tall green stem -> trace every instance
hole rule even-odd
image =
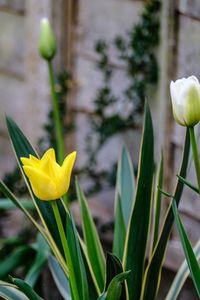
[[[59,103],[57,95],[55,89],[55,80],[54,75],[53,66],[51,61],[48,61],[49,80],[50,82],[51,93],[53,108],[53,114],[55,130],[56,138],[57,151],[58,159],[59,164],[62,164],[64,159],[64,139],[62,127],[60,112],[59,107]],[[68,200],[67,194],[63,196],[63,198],[67,205],[69,198]]]
[[[58,162],[61,164],[63,162],[64,156],[64,140],[62,126],[61,122],[61,118],[59,108],[58,98],[55,89],[55,81],[52,63],[51,61],[48,61],[48,65],[49,77],[51,92],[53,108],[53,115],[55,127],[56,139],[57,148]]]
[[[197,146],[194,130],[194,127],[189,127],[190,140],[192,148],[193,157],[196,171],[196,173],[198,184],[199,192],[200,190],[200,164],[198,151]]]
[[[67,242],[66,238],[65,233],[62,222],[59,211],[57,204],[57,201],[53,200],[52,202],[51,200],[51,203],[54,214],[58,228],[59,233],[60,235],[62,246],[64,251],[65,259],[67,262],[68,254]]]

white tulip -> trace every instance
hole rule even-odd
[[[179,79],[174,82],[173,80],[170,85],[170,90],[172,102],[173,114],[175,119],[177,123],[183,126],[187,126],[190,127],[195,125],[196,124],[200,121],[200,85],[198,79],[194,76],[189,76],[191,77]]]

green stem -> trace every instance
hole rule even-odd
[[[79,294],[76,283],[75,269],[72,263],[71,257],[65,234],[65,233],[60,215],[56,200],[52,200],[51,203],[54,214],[56,221],[57,225],[61,240],[62,246],[64,251],[65,259],[67,263],[69,274],[69,279],[70,283],[71,291],[73,295],[73,299],[76,300],[80,300],[79,295]]]
[[[56,137],[57,153],[58,157],[58,161],[60,165],[63,163],[64,157],[64,139],[62,127],[60,112],[59,107],[59,103],[57,95],[55,89],[55,80],[54,75],[53,66],[51,61],[48,61],[49,80],[50,84],[52,101],[53,107],[53,114],[55,130]],[[63,198],[66,203],[67,205],[69,200],[67,196],[68,195],[64,195]]]
[[[57,95],[55,89],[55,81],[52,63],[51,61],[48,61],[48,65],[49,77],[51,92],[53,108],[53,115],[55,128],[56,138],[57,149],[58,161],[61,165],[62,164],[64,157],[64,140],[62,127],[60,113],[59,108],[59,104]]]
[[[196,169],[196,173],[198,184],[199,192],[200,190],[200,164],[198,151],[197,146],[194,130],[194,127],[189,127],[190,141],[191,143],[193,156],[195,168]]]
[[[66,238],[65,233],[62,222],[56,200],[52,200],[54,201],[51,201],[51,203],[54,214],[58,228],[61,240],[62,246],[64,251],[65,259],[67,262],[68,254],[67,242]]]

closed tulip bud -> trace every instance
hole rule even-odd
[[[39,199],[44,200],[55,200],[63,196],[67,192],[69,187],[72,169],[75,161],[76,156],[76,152],[73,152],[67,156],[61,166],[56,162],[55,153],[54,149],[50,148],[52,149],[47,150],[41,159],[39,159],[31,155],[27,158],[23,157],[21,159],[23,166],[24,171],[30,182],[32,189],[34,193]]]
[[[49,61],[53,59],[56,53],[57,48],[56,45],[56,41],[54,33],[48,19],[47,18],[43,18],[40,23],[40,27],[39,46],[39,51],[41,56],[45,59]]]
[[[175,119],[177,123],[183,126],[186,126],[191,127],[197,124],[200,120],[200,85],[198,79],[194,76],[190,76],[190,77],[177,80],[174,82],[172,81],[170,85],[170,90],[172,102],[173,114]]]

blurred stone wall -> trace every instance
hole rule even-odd
[[[15,164],[15,159],[11,148],[6,129],[5,120],[5,115],[11,116],[28,136],[35,146],[38,139],[42,134],[42,125],[45,119],[48,108],[49,97],[49,93],[47,85],[47,74],[46,66],[39,56],[37,47],[38,41],[39,21],[42,16],[51,16],[51,0],[0,0],[0,67],[0,153],[1,157],[0,170],[0,176],[2,177],[4,173],[12,169]]]
[[[103,84],[101,73],[97,68],[98,57],[94,49],[96,43],[100,38],[111,44],[116,35],[125,34],[132,28],[133,24],[137,22],[143,6],[143,1],[135,1],[127,0],[123,1],[115,0],[79,0],[79,13],[77,29],[77,43],[75,46],[75,77],[77,81],[76,100],[76,122],[77,132],[75,138],[75,143],[79,154],[77,158],[77,166],[81,168],[87,162],[86,142],[88,133],[90,130],[89,120],[94,111],[94,100],[99,89]],[[107,170],[111,169],[111,167],[118,159],[123,143],[127,144],[134,154],[134,161],[137,161],[138,145],[138,134],[132,135],[127,133],[116,135],[109,140],[102,148],[98,156],[98,171]],[[112,83],[112,87],[115,95],[120,95],[127,85],[127,74],[122,62],[118,60],[116,50],[111,46],[110,53],[113,67],[114,75]],[[117,107],[118,111],[123,111],[123,107]],[[136,137],[136,143],[133,142]]]

